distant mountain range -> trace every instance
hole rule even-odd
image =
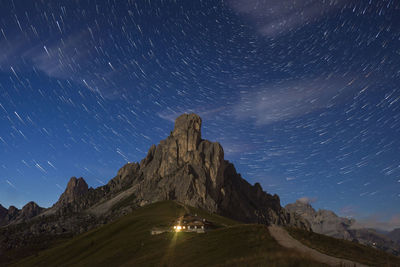
[[[183,114],[176,119],[174,129],[168,137],[157,145],[151,146],[146,157],[139,163],[128,163],[119,170],[116,176],[105,185],[94,189],[89,187],[83,178],[71,178],[65,191],[51,208],[45,209],[31,201],[20,210],[12,206],[8,209],[0,206],[0,256],[2,251],[36,245],[46,247],[54,238],[70,237],[114,220],[140,207],[148,204],[165,200],[172,200],[246,223],[273,224],[296,227],[340,238],[356,241],[396,253],[399,247],[399,230],[390,234],[394,241],[370,229],[352,229],[353,221],[336,216],[333,212],[324,210],[316,211],[309,205],[299,202],[281,208],[279,196],[266,193],[258,183],[251,185],[238,174],[233,164],[224,159],[224,151],[219,143],[201,139],[201,118],[195,114]]]
[[[286,205],[285,209],[298,215],[310,223],[312,231],[322,234],[334,237],[357,242],[363,244],[375,247],[399,256],[400,250],[400,244],[399,240],[400,234],[400,229],[396,229],[391,232],[380,232],[376,229],[355,227],[356,223],[355,219],[350,219],[337,216],[333,211],[323,209],[316,211],[309,203],[299,200],[294,203]]]

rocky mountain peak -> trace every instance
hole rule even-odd
[[[58,205],[63,205],[74,202],[80,198],[88,192],[88,186],[86,182],[82,177],[80,178],[72,177],[69,182],[68,181],[67,187],[63,194],[60,196],[59,201],[55,204]]]
[[[68,183],[67,186],[65,193],[69,195],[80,196],[87,192],[88,190],[88,186],[85,180],[81,177],[80,178],[72,177]]]
[[[184,134],[192,132],[194,134],[198,134],[201,140],[201,129],[202,119],[196,114],[192,113],[190,114],[183,114],[176,118],[173,133],[173,135],[177,137],[178,138],[180,134]]]
[[[316,212],[314,208],[312,207],[310,203],[302,200],[296,200],[296,202],[295,203],[287,204],[285,208],[290,211],[300,215],[307,214],[311,216],[315,216]]]
[[[300,216],[311,223],[311,227],[313,231],[318,233],[346,239],[350,238],[349,228],[355,221],[345,218],[339,217],[333,212],[329,210],[320,209],[317,211],[312,207],[310,203],[301,199],[293,203],[286,205],[285,209],[296,214]]]
[[[33,217],[41,213],[44,209],[37,205],[35,202],[32,201],[28,203],[22,208],[21,215],[19,215],[23,218],[28,219]]]
[[[14,206],[10,206],[8,210],[8,214],[10,214],[12,216],[19,213],[19,209]]]
[[[260,184],[251,185],[238,174],[233,164],[224,159],[224,152],[222,146],[217,142],[212,142],[201,138],[202,119],[197,114],[183,114],[176,119],[174,129],[168,137],[157,145],[153,145],[149,150],[146,158],[141,161],[137,177],[133,182],[133,187],[138,189],[134,192],[138,202],[142,205],[162,200],[176,200],[191,206],[197,207],[235,219],[246,222],[270,223],[299,225],[306,226],[304,222],[290,216],[280,205],[279,197],[264,192]],[[119,179],[125,179],[122,175]],[[121,170],[121,174],[126,172]]]
[[[174,129],[171,136],[176,140],[179,149],[180,155],[182,155],[189,151],[193,151],[197,150],[198,146],[201,141],[201,128],[202,120],[198,115],[194,114],[183,114],[176,119]]]

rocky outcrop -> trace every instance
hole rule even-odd
[[[35,202],[32,201],[28,203],[23,207],[19,216],[19,219],[26,220],[30,219],[38,215],[44,211],[45,209],[37,205]]]
[[[85,197],[89,191],[88,186],[86,182],[82,177],[80,178],[72,177],[69,181],[67,185],[66,189],[59,199],[52,208],[52,210],[57,211],[62,211],[62,213],[77,212],[82,210],[86,208],[87,204],[85,200]]]
[[[70,203],[72,203],[78,200],[84,195],[88,192],[88,186],[86,182],[82,177],[78,179],[76,177],[72,177],[68,183],[65,191],[60,197],[56,205],[62,205],[60,206],[66,205]]]
[[[136,179],[138,179],[140,166],[138,163],[128,163],[123,166],[118,172],[116,176],[107,183],[107,185],[99,188],[102,193],[103,197],[104,199],[104,197],[108,198],[114,196],[118,193],[127,189],[131,187]]]
[[[44,211],[45,209],[40,207],[34,202],[29,202],[20,210],[14,206],[10,206],[8,210],[3,207],[0,204],[0,226],[3,226],[14,223],[18,223],[23,221],[28,220],[38,215]]]
[[[355,220],[339,217],[336,214],[329,210],[320,210],[316,211],[309,203],[304,202],[298,199],[295,203],[289,204],[285,206],[285,209],[290,212],[292,212],[299,215],[303,218],[310,222],[312,230],[317,233],[323,234],[339,238],[346,239],[352,239],[348,229],[354,224]]]

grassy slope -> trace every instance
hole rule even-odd
[[[351,260],[373,266],[400,266],[400,258],[389,254],[379,250],[356,243],[340,239],[338,239],[315,233],[310,232],[295,228],[287,228],[287,230],[292,236],[300,241],[304,244],[326,254]]]
[[[211,215],[193,208],[189,208],[191,213],[196,213],[221,226],[226,226],[203,234],[189,233],[166,233],[154,236],[150,236],[150,229],[155,226],[165,225],[175,220],[178,216],[183,214],[186,210],[180,205],[172,201],[157,203],[141,208],[126,216],[112,223],[74,238],[53,248],[38,253],[17,263],[18,266],[122,266],[206,266],[210,265],[243,266],[323,266],[317,263],[307,259],[295,252],[282,248],[273,240],[265,226],[259,225],[242,225],[228,219],[215,215]]]
[[[28,256],[37,254],[39,252],[50,247],[53,247],[63,243],[72,238],[67,236],[55,238],[52,236],[42,236],[40,237],[35,237],[30,239],[31,245],[22,247],[15,249],[9,250],[4,254],[0,254],[0,266],[8,266],[10,263],[22,258],[28,257]]]

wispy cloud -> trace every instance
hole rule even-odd
[[[277,84],[270,84],[260,85],[257,90],[250,92],[242,92],[239,100],[237,104],[233,109],[233,113],[237,119],[242,120],[247,119],[254,120],[257,125],[265,125],[280,121],[297,117],[310,113],[319,109],[330,107],[340,102],[349,94],[353,92],[357,87],[353,80],[349,78],[334,78],[330,77],[325,79],[319,78],[306,81],[293,81]]]
[[[96,50],[87,29],[82,29],[70,34],[66,38],[58,40],[52,39],[48,39],[41,42],[35,42],[18,34],[6,40],[4,38],[0,40],[0,51],[2,51],[0,58],[0,71],[18,73],[26,70],[28,65],[50,77],[68,80],[76,84],[78,84],[104,96],[110,95],[111,89],[116,87],[112,82],[118,80],[117,76],[120,70],[110,66],[110,62],[104,62],[96,61]]]
[[[69,36],[66,40],[62,40],[54,42],[49,42],[45,45],[38,45],[24,53],[24,57],[31,59],[35,67],[49,76],[52,77],[64,79],[68,79],[85,87],[92,91],[99,93],[103,93],[99,88],[101,83],[107,78],[109,78],[109,73],[115,72],[113,70],[105,68],[100,71],[101,75],[94,69],[93,56],[90,52],[91,48],[88,41],[90,38],[87,30],[81,30]]]
[[[400,214],[395,214],[391,216],[388,220],[383,220],[381,214],[374,214],[370,216],[365,218],[358,219],[353,227],[354,228],[371,228],[383,230],[388,231],[390,231],[396,228],[400,228]]]
[[[339,210],[339,215],[352,218],[356,218],[355,223],[350,227],[354,229],[365,228],[370,228],[382,230],[386,231],[390,231],[396,228],[400,228],[400,213],[391,214],[384,211],[382,212],[376,212],[366,216],[360,212],[358,207],[351,204],[343,207]]]
[[[10,71],[12,66],[20,65],[22,63],[21,56],[24,52],[29,47],[29,43],[21,35],[17,35],[8,39],[0,38],[0,71]]]
[[[331,0],[329,1],[313,0],[233,0],[228,1],[228,2],[232,8],[240,14],[248,18],[253,22],[260,33],[265,36],[272,37],[286,32],[292,30],[319,19],[328,13],[343,7],[347,3],[352,2],[349,0]]]

